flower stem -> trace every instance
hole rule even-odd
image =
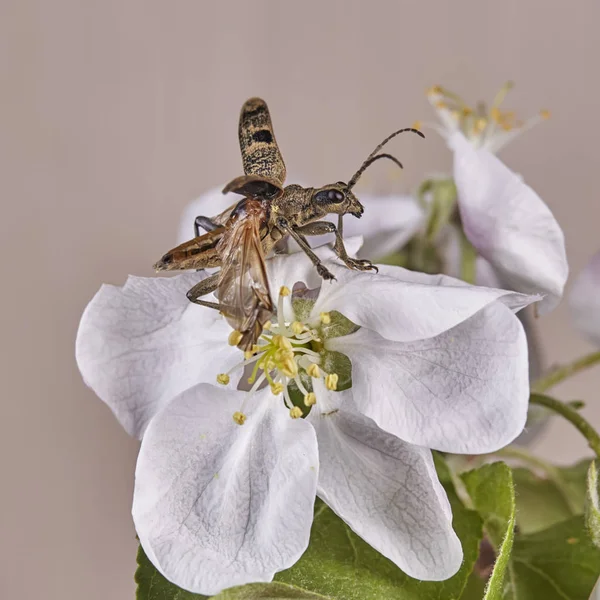
[[[470,284],[475,284],[476,274],[476,264],[477,252],[464,233],[461,230],[460,235],[461,259],[461,279]]]
[[[553,370],[545,376],[540,379],[532,386],[532,390],[537,393],[542,393],[546,391],[559,383],[581,371],[586,369],[595,364],[600,363],[600,351],[596,351],[580,358],[568,364]]]
[[[535,404],[543,406],[559,414],[572,423],[586,439],[590,448],[594,451],[598,458],[600,458],[600,436],[587,420],[576,410],[567,404],[545,395],[536,393],[532,393],[530,397],[530,404]]]

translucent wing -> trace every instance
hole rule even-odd
[[[239,140],[245,175],[253,176],[272,183],[279,188],[283,188],[286,177],[286,168],[281,154],[277,145],[268,108],[264,100],[257,98],[251,98],[244,103],[241,111],[239,125]]]
[[[264,256],[260,234],[261,228],[266,222],[267,213],[261,201],[248,199],[241,202],[235,210],[225,233],[217,249],[222,258],[222,265],[218,286],[219,304],[222,312],[231,326],[242,333],[242,339],[237,346],[244,350],[248,350],[255,344],[263,330],[264,325],[272,315],[273,308],[266,271]]]

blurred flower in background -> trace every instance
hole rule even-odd
[[[577,277],[572,287],[569,297],[569,303],[574,324],[578,331],[587,339],[600,348],[600,251],[591,260]]]

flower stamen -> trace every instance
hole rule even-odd
[[[320,312],[318,320],[312,319],[308,324],[298,319],[296,315],[288,321],[285,320],[284,299],[292,295],[289,287],[281,286],[277,306],[277,320],[275,324],[269,323],[265,326],[257,344],[244,353],[244,359],[226,373],[222,373],[217,376],[217,381],[225,385],[229,383],[232,372],[252,365],[251,372],[247,379],[250,389],[244,396],[242,407],[234,416],[236,423],[243,419],[238,415],[245,415],[243,405],[267,383],[273,396],[283,396],[283,400],[293,419],[303,417],[303,411],[298,406],[298,399],[302,398],[306,407],[312,407],[318,399],[312,389],[312,384],[307,384],[307,376],[323,380],[326,388],[332,391],[337,390],[338,378],[337,373],[328,373],[321,367],[324,350],[322,338],[327,336],[321,325],[330,325],[333,321],[332,313]],[[239,342],[241,334],[235,330],[229,336],[229,343],[236,346]],[[301,395],[293,402],[291,393],[296,391]],[[293,303],[289,308],[294,313]],[[290,388],[291,381],[296,384]]]
[[[238,425],[242,425],[245,423],[246,419],[247,418],[245,414],[239,411],[236,411],[233,415],[233,419]]]

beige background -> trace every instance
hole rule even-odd
[[[507,78],[519,83],[509,103],[524,117],[548,106],[554,118],[511,145],[502,155],[546,200],[565,229],[572,268],[576,272],[600,245],[598,185],[600,3],[594,0],[569,3],[545,0],[403,2],[281,1],[228,2],[123,0],[0,0],[0,157],[2,273],[2,409],[0,421],[0,598],[97,600],[132,599],[135,541],[129,513],[136,445],[119,427],[106,407],[83,385],[74,362],[74,339],[81,311],[102,282],[122,283],[128,273],[151,275],[150,266],[174,240],[181,210],[193,197],[241,172],[236,135],[238,109],[250,94],[267,98],[290,173],[314,183],[349,177],[374,144],[390,130],[432,116],[423,91],[431,84],[442,83],[473,100],[491,96]],[[374,169],[362,189],[406,191],[428,172],[449,168],[450,157],[442,142],[431,134],[425,144],[399,139],[394,149],[406,165],[404,179],[392,181],[383,166]],[[539,322],[550,361],[568,360],[590,349],[570,328],[566,305]],[[564,463],[586,454],[586,447],[568,424],[555,421],[536,446],[539,452]],[[588,399],[587,415],[600,427],[599,368],[561,387],[562,396]]]

